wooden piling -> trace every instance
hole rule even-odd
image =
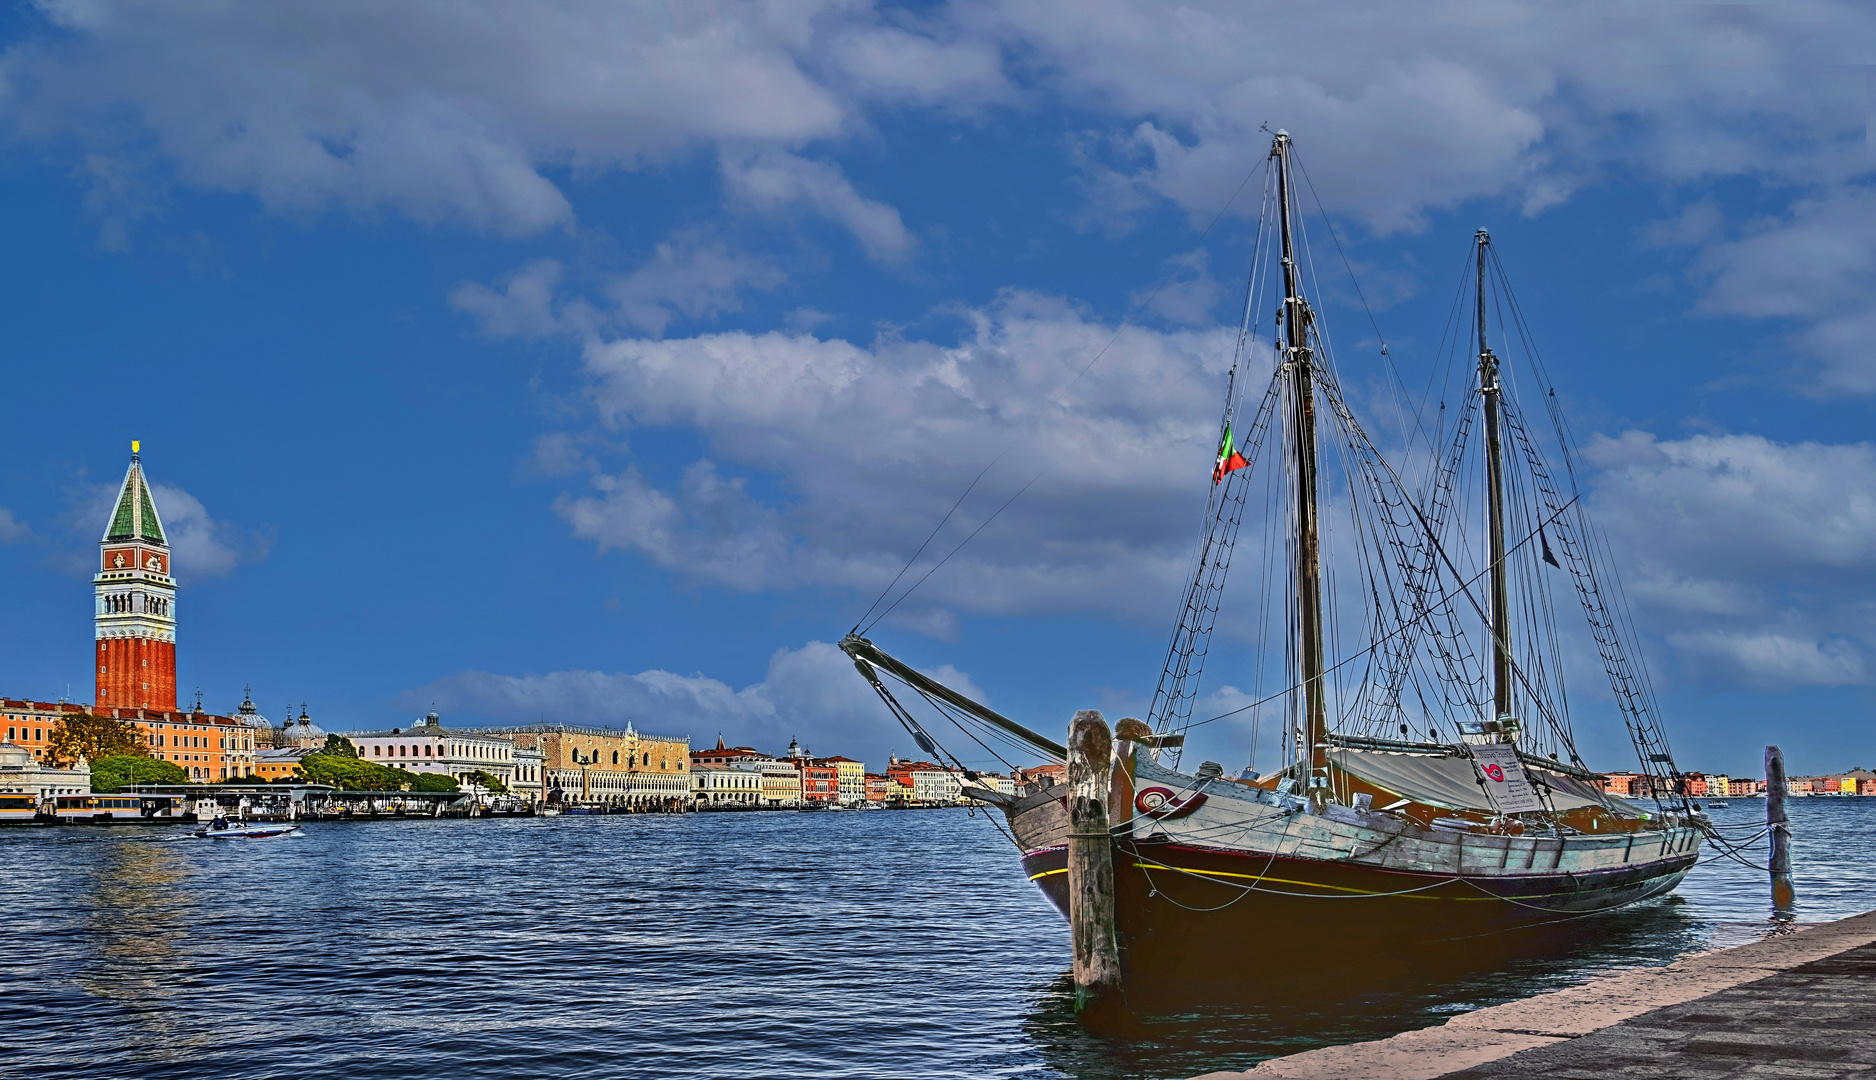
[[[1115,901],[1115,879],[1108,803],[1113,762],[1113,741],[1103,715],[1097,709],[1076,712],[1066,744],[1070,818],[1067,870],[1077,1012],[1085,1023],[1098,1026],[1109,1022],[1123,1012],[1121,975]]]
[[[1776,911],[1783,911],[1793,906],[1795,897],[1791,871],[1789,827],[1785,804],[1787,789],[1785,767],[1780,747],[1773,745],[1765,748],[1766,801],[1770,856],[1768,863],[1773,904]]]

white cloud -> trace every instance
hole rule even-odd
[[[498,337],[536,337],[572,331],[557,309],[556,290],[565,270],[561,263],[550,259],[538,259],[523,265],[500,280],[500,292],[478,283],[461,283],[450,294],[451,305],[477,319],[484,333]]]
[[[403,693],[398,704],[409,711],[426,711],[432,702],[454,726],[553,722],[621,727],[630,720],[639,731],[691,736],[693,746],[713,745],[719,730],[729,745],[748,745],[777,754],[795,737],[816,754],[858,757],[878,770],[889,753],[916,754],[916,748],[843,653],[831,644],[816,641],[797,649],[780,649],[770,657],[764,680],[738,689],[702,673],[683,675],[656,669],[633,674],[566,670],[541,675],[509,676],[469,670]],[[980,701],[986,700],[967,674],[946,665],[932,668],[932,676]],[[939,738],[968,762],[976,762],[964,739]]]
[[[213,518],[200,500],[179,487],[155,482],[150,489],[172,553],[172,570],[179,580],[227,576],[242,562],[257,562],[266,557],[270,545],[265,537],[247,534],[232,522]],[[84,540],[97,541],[109,519],[121,490],[121,483],[91,486],[66,518],[73,531]],[[95,550],[74,559],[70,565],[88,574],[96,569]]]
[[[898,211],[883,203],[862,197],[838,167],[775,150],[756,154],[725,154],[720,165],[733,201],[752,208],[774,211],[798,206],[838,222],[852,234],[870,259],[890,264],[903,262],[911,254],[916,242],[903,224]]]
[[[16,519],[10,510],[0,506],[0,542],[11,543],[27,537],[31,535],[31,530],[25,523]]]
[[[1800,370],[1800,379],[1819,393],[1876,391],[1876,350],[1871,344],[1876,321],[1870,314],[1872,290],[1876,290],[1876,188],[1843,187],[1794,203],[1783,216],[1754,223],[1735,238],[1715,240],[1698,255],[1696,271],[1708,284],[1698,307],[1709,313],[1751,318],[1786,318],[1809,324],[1797,340],[1801,351],[1815,362]]]
[[[662,334],[675,315],[694,320],[740,309],[739,288],[776,289],[786,278],[780,270],[766,260],[732,252],[722,243],[703,243],[689,237],[657,245],[652,260],[628,275],[612,280],[604,290],[617,306],[621,320],[654,335]]]
[[[910,623],[946,632],[932,604],[996,613],[1098,610],[1114,614],[1163,616],[1178,587],[1207,487],[1215,411],[1232,335],[1224,329],[1164,333],[1130,327],[1088,376],[1061,390],[1116,334],[1057,299],[1012,293],[987,310],[961,311],[965,334],[953,347],[886,336],[867,348],[805,335],[725,333],[659,341],[637,338],[591,342],[584,350],[592,403],[613,430],[668,427],[696,430],[709,439],[709,458],[692,463],[675,485],[660,485],[635,467],[591,474],[591,493],[564,495],[555,506],[577,534],[603,549],[635,552],[687,580],[746,590],[826,585],[863,590],[882,588],[975,476],[996,458],[998,462],[906,582],[918,576],[1042,469],[1048,474],[929,581],[906,616]]]
[[[1616,439],[1599,437],[1586,446],[1586,457],[1600,468],[1592,501],[1596,518],[1615,542],[1628,579],[1627,588],[1645,625],[1663,634],[1685,669],[1706,683],[1772,690],[1871,682],[1869,658],[1876,650],[1876,605],[1866,599],[1876,587],[1876,445],[1781,444],[1752,435],[1699,436],[1666,442],[1633,430]]]
[[[169,173],[191,187],[251,193],[273,209],[301,213],[333,206],[359,211],[388,207],[425,222],[455,221],[472,228],[517,236],[570,222],[572,205],[542,170],[636,168],[721,141],[760,146],[791,146],[839,134],[853,125],[856,107],[832,82],[901,99],[994,95],[1001,76],[986,69],[982,43],[948,45],[879,21],[867,6],[844,3],[553,4],[539,3],[386,4],[339,0],[309,8],[243,7],[199,0],[149,5],[126,0],[46,1],[38,7],[56,30],[8,49],[0,72],[15,133],[48,144],[76,138],[116,174],[129,167]],[[848,56],[859,69],[851,77],[836,64],[816,75],[825,55]],[[904,66],[891,78],[878,69],[895,58]]]
[[[588,336],[609,328],[633,328],[660,336],[675,319],[699,320],[740,309],[742,288],[772,290],[785,282],[785,276],[770,260],[732,251],[724,244],[687,232],[657,244],[648,259],[630,273],[611,277],[601,287],[611,306],[599,307],[581,296],[561,297],[565,266],[553,259],[533,260],[496,280],[499,290],[472,281],[459,284],[449,295],[452,306],[476,319],[483,333],[496,337]]]
[[[242,551],[252,545],[243,541],[237,526],[212,518],[201,501],[180,488],[162,484],[152,484],[152,496],[162,520],[172,553],[172,563],[179,577],[216,577],[228,575],[244,557],[264,556],[264,551]]]

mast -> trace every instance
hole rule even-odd
[[[1277,131],[1271,152],[1277,162],[1278,213],[1281,237],[1285,341],[1283,365],[1290,385],[1292,454],[1295,464],[1295,500],[1297,516],[1296,575],[1298,622],[1299,681],[1304,691],[1303,751],[1312,771],[1327,764],[1323,745],[1327,734],[1318,512],[1318,474],[1316,418],[1313,387],[1313,357],[1308,345],[1308,327],[1312,316],[1301,292],[1292,236],[1290,162],[1291,141],[1286,131]]]
[[[1512,675],[1509,651],[1510,632],[1504,516],[1504,484],[1500,422],[1501,389],[1498,362],[1487,343],[1486,278],[1487,249],[1490,243],[1489,232],[1481,227],[1475,235],[1476,254],[1477,325],[1480,387],[1485,421],[1489,515],[1489,545],[1491,601],[1490,617],[1493,642],[1493,687],[1494,713],[1488,719],[1495,722],[1512,714]]]

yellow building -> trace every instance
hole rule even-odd
[[[764,768],[761,775],[763,805],[770,807],[797,807],[801,800],[801,789],[800,774],[791,764],[779,763],[774,766]]]
[[[479,729],[474,733],[511,739],[515,747],[542,752],[543,785],[547,802],[606,804],[646,810],[689,810],[693,797],[688,737],[642,734],[630,723],[623,729],[548,724]]]
[[[844,806],[858,806],[866,803],[865,768],[863,762],[840,756],[813,759],[813,764],[836,768],[838,774],[837,801]]]

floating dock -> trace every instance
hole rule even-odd
[[[1876,911],[1834,922],[1794,925],[1790,930],[1751,944],[1689,956],[1668,966],[1609,973],[1582,985],[1459,1015],[1442,1025],[1365,1043],[1329,1047],[1265,1061],[1248,1072],[1214,1072],[1196,1080],[1468,1080],[1494,1078],[1717,1080],[1732,1077],[1831,1077],[1876,1074]]]

